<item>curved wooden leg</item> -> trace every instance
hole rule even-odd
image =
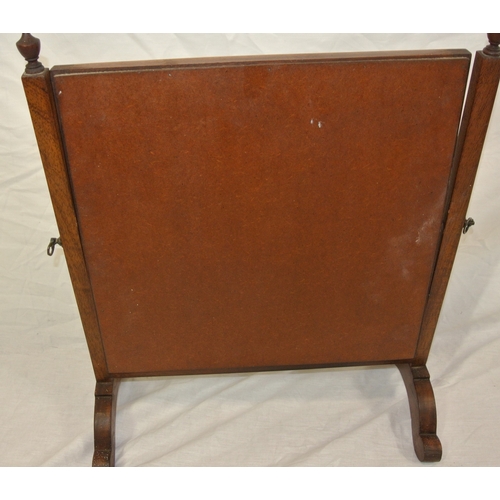
[[[423,462],[436,462],[440,460],[442,455],[442,449],[440,441],[436,434],[436,429],[437,417],[435,400],[428,370],[425,366],[412,367],[409,363],[397,365],[403,378],[407,391],[409,400],[411,416],[414,447],[418,459]]]
[[[112,379],[112,380],[96,383],[95,398],[94,429],[94,453],[92,463],[92,467],[110,467],[114,466],[115,456],[115,425],[116,401],[118,389],[119,379]]]

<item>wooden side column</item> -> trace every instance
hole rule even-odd
[[[477,52],[472,73],[455,152],[453,169],[455,174],[453,189],[445,222],[442,239],[426,307],[423,318],[420,335],[413,361],[409,363],[398,365],[406,386],[411,412],[414,449],[420,461],[440,461],[442,453],[441,444],[436,434],[437,418],[435,399],[426,364],[458,246],[464,227],[464,223],[467,227],[474,222],[466,221],[467,211],[500,79],[500,34],[488,34],[489,44],[484,50]]]
[[[20,52],[28,62],[22,80],[31,116],[60,235],[60,242],[63,247],[94,370],[97,381],[96,390],[94,430],[95,434],[95,450],[92,465],[101,466],[114,466],[114,428],[117,386],[118,382],[109,378],[105,355],[100,335],[99,325],[89,278],[83,253],[66,164],[49,71],[38,60],[40,49],[40,41],[29,34],[23,34],[17,45]]]
[[[60,241],[64,248],[65,255],[77,302],[95,374],[97,380],[107,380],[109,376],[93,296],[83,253],[63,149],[49,71],[38,60],[40,49],[40,41],[29,34],[23,34],[16,46],[28,62],[22,80],[46,177],[60,235]]]
[[[451,271],[462,232],[476,174],[500,79],[500,34],[488,34],[490,44],[482,51],[477,51],[472,73],[454,158],[456,175],[436,266],[424,315],[413,366],[425,366],[443,302]]]

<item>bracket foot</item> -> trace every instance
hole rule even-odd
[[[95,398],[94,429],[94,453],[92,463],[92,467],[113,467],[115,460],[115,425],[116,403],[119,382],[119,378],[96,383]]]
[[[425,366],[412,367],[409,363],[396,365],[400,371],[407,390],[410,408],[412,427],[413,440],[415,452],[419,460],[423,462],[436,462],[440,461],[442,454],[442,447],[439,439],[436,434],[437,417],[435,400],[429,374]]]

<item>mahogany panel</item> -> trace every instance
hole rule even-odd
[[[469,53],[459,52],[417,57],[368,58],[258,62],[242,64],[175,66],[84,72],[59,68],[52,78],[82,241],[110,374],[136,374],[408,360],[414,357],[437,251],[469,63]]]

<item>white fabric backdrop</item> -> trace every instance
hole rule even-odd
[[[419,466],[412,447],[408,400],[399,374],[394,367],[333,369],[292,372],[161,378],[123,381],[119,391],[116,440],[117,466],[369,466]],[[94,378],[62,250],[58,248],[52,260],[44,254],[49,238],[58,235],[21,82],[24,62],[14,46],[20,35],[1,34],[0,39],[0,346],[0,466],[89,466],[93,449],[93,400]],[[469,210],[477,224],[463,237],[428,363],[438,405],[438,433],[443,445],[443,460],[434,466],[500,465],[500,434],[497,427],[500,408],[500,299],[500,175],[500,101],[495,108]],[[223,55],[450,48],[482,49],[486,43],[486,35],[333,35],[329,34],[179,35],[72,35],[37,34],[42,41],[41,61],[47,68],[57,64]]]

